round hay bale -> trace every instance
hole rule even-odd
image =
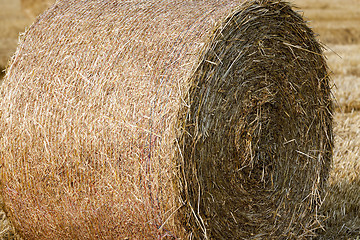
[[[332,153],[332,108],[327,68],[320,46],[300,15],[294,12],[288,4],[281,1],[252,1],[241,4],[233,0],[193,1],[89,1],[65,0],[58,2],[36,20],[23,37],[1,88],[1,111],[0,121],[2,174],[1,188],[7,212],[19,233],[27,239],[217,239],[300,238],[311,235],[320,224],[316,211],[322,200]]]

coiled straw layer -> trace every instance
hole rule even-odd
[[[64,0],[58,2],[36,20],[24,36],[14,56],[1,89],[1,114],[0,121],[2,174],[1,185],[6,210],[19,233],[27,239],[238,239],[262,239],[300,238],[312,235],[321,222],[316,212],[323,198],[332,152],[332,109],[328,73],[321,47],[300,15],[294,12],[286,2],[265,0],[240,3],[236,1],[92,1]]]

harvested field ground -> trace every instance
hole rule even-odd
[[[329,224],[326,228],[326,233],[322,232],[322,239],[360,239],[360,108],[360,0],[294,0],[293,3],[301,10],[309,21],[309,25],[319,34],[319,38],[327,47],[326,54],[329,66],[333,73],[332,78],[334,82],[333,92],[336,99],[336,112],[334,118],[335,144],[333,169],[330,178],[330,189],[328,197],[324,204],[325,213],[329,220]],[[0,71],[6,67],[9,57],[16,48],[19,33],[34,20],[24,15],[20,8],[20,0],[0,0]],[[13,235],[13,230],[4,213],[0,211],[0,239],[18,239]],[[4,76],[1,72],[0,79]]]

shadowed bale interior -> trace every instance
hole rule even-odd
[[[317,215],[318,207],[323,201],[333,147],[332,126],[332,104],[330,93],[328,72],[322,50],[313,33],[305,24],[304,20],[287,5],[282,3],[249,4],[244,9],[226,19],[221,27],[217,29],[206,52],[193,77],[193,84],[189,91],[188,102],[180,119],[180,141],[181,157],[179,162],[182,196],[187,205],[181,213],[188,216],[184,219],[188,230],[193,232],[196,239],[207,237],[214,239],[256,238],[262,237],[278,239],[313,235],[315,230],[320,227],[321,220]]]
[[[281,1],[249,1],[240,6],[240,2],[227,0],[219,1],[90,1],[60,0],[36,20],[23,36],[1,87],[0,120],[1,189],[7,213],[19,233],[26,239],[159,239],[174,238],[217,239],[262,238],[273,239],[310,237],[320,225],[317,210],[322,200],[330,162],[332,146],[331,114],[332,110],[327,70],[321,47],[299,14],[293,12],[288,4]]]

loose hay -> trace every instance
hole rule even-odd
[[[0,236],[2,240],[21,240],[21,239],[15,232],[15,231],[13,227],[7,218],[5,212],[1,210],[0,211]]]
[[[1,89],[1,115],[0,120],[2,175],[1,187],[7,211],[18,232],[27,239],[142,239],[169,238],[218,239],[301,238],[312,235],[321,222],[316,213],[323,198],[332,152],[332,107],[327,69],[321,47],[300,15],[294,12],[287,3],[276,1],[253,1],[242,4],[236,1],[133,1],[129,2],[64,0],[58,2],[37,20],[26,33],[18,48]]]

